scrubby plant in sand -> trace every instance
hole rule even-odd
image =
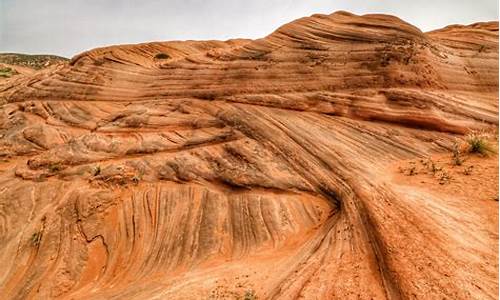
[[[468,152],[471,153],[477,153],[483,155],[489,155],[495,153],[496,153],[496,151],[492,145],[488,142],[488,136],[484,133],[476,132],[472,132],[466,136],[466,141],[468,145]]]

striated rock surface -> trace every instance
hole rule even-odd
[[[3,299],[233,299],[411,299],[496,299],[498,288],[498,202],[465,196],[448,187],[443,189],[409,184],[393,178],[393,166],[399,162],[449,154],[456,139],[473,130],[489,130],[498,126],[498,22],[449,27],[427,33],[395,17],[384,15],[357,16],[343,11],[328,15],[315,15],[284,25],[265,38],[253,40],[161,42],[100,48],[80,54],[66,64],[58,64],[28,76],[9,79],[0,85],[0,171],[0,293]],[[483,187],[498,196],[498,185]],[[497,162],[492,175],[499,176]]]

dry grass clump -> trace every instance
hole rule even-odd
[[[471,153],[477,153],[483,155],[488,155],[496,153],[496,151],[492,145],[488,142],[488,137],[486,134],[478,132],[472,132],[466,136],[466,141],[468,145],[468,152]]]
[[[462,165],[464,161],[463,160],[461,157],[461,152],[460,150],[458,141],[455,141],[453,145],[452,152],[452,158],[453,164],[458,166]]]

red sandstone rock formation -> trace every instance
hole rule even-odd
[[[73,58],[71,62],[7,81],[0,86],[0,149],[2,157],[0,177],[0,292],[2,299],[212,299],[256,296],[260,299],[496,299],[498,287],[498,202],[485,203],[449,192],[408,185],[392,179],[391,166],[401,161],[449,153],[455,139],[470,131],[498,126],[498,22],[449,27],[427,33],[395,17],[383,15],[356,16],[342,11],[329,15],[315,15],[286,24],[265,38],[253,40],[163,42],[92,49]]]

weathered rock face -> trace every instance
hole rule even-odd
[[[43,70],[31,76],[8,80],[0,89],[1,112],[0,235],[0,289],[3,299],[186,299],[231,298],[256,295],[261,299],[443,299],[495,299],[498,291],[498,224],[497,207],[448,193],[408,186],[391,179],[390,168],[395,162],[448,152],[455,138],[469,131],[498,126],[498,22],[449,27],[426,34],[395,17],[380,15],[359,16],[340,12],[329,15],[316,15],[286,24],[264,39],[196,42],[167,42],[109,47],[88,51],[72,59],[71,63]]]

